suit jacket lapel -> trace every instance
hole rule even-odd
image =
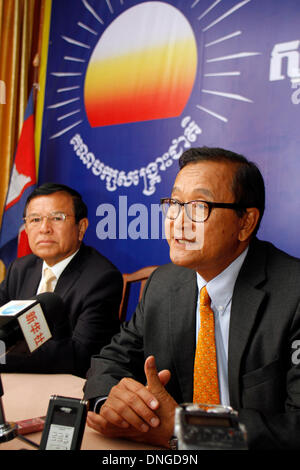
[[[27,268],[20,291],[18,294],[18,298],[22,299],[22,298],[26,299],[31,297],[36,294],[41,277],[42,271],[42,263],[43,263],[41,259],[36,257],[34,263]]]
[[[182,271],[183,275],[178,277],[174,284],[170,302],[170,310],[169,314],[171,339],[172,343],[172,352],[176,369],[178,381],[180,385],[183,401],[191,401],[193,393],[193,362],[190,357],[194,358],[196,339],[195,333],[196,317],[197,285],[195,273],[191,270]]]
[[[82,261],[84,247],[82,246],[79,251],[70,262],[59,277],[57,284],[55,288],[55,292],[63,298],[64,298],[69,290],[79,277],[81,273],[81,269],[80,269]]]
[[[265,270],[266,256],[265,251],[259,241],[254,241],[250,246],[248,254],[237,279],[233,294],[231,311],[229,337],[228,366],[229,393],[231,406],[238,409],[240,406],[240,374],[242,358],[257,317],[260,305],[261,305],[266,294],[263,290],[258,287],[266,278]]]

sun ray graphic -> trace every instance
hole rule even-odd
[[[218,99],[252,104],[253,100],[241,91],[237,94],[232,88],[235,79],[242,80],[239,64],[260,54],[260,52],[251,50],[237,50],[236,43],[244,32],[239,28],[224,31],[223,24],[249,4],[251,0],[238,0],[229,10],[224,0],[212,0],[204,9],[202,0],[194,0],[188,5],[190,13],[186,17],[181,8],[159,1],[142,1],[129,8],[124,0],[105,0],[99,5],[88,0],[81,0],[81,5],[88,14],[83,16],[76,23],[78,32],[61,34],[61,38],[68,47],[61,63],[62,69],[48,72],[57,80],[56,92],[47,108],[52,113],[56,112],[57,127],[49,138],[57,139],[87,121],[91,128],[104,127],[118,124],[153,121],[182,115],[193,91],[194,101],[189,104],[196,110],[195,120],[202,112],[226,124],[230,117],[215,107]],[[224,52],[220,55],[218,47],[222,42]],[[193,29],[187,17],[193,15]],[[194,22],[199,23],[199,36]],[[204,58],[200,59],[200,52],[204,52]]]
[[[254,51],[243,51],[235,53],[212,57],[206,59],[206,64],[223,63],[231,63],[232,60],[248,58],[254,56],[260,55],[260,52]],[[218,27],[218,25],[240,9],[248,4],[251,0],[244,0],[237,3],[231,8],[202,27],[202,32],[205,33],[210,30]],[[200,93],[206,96],[214,96],[248,103],[252,103],[253,100],[240,94],[224,91],[202,88]],[[237,38],[243,33],[240,29],[224,36],[218,37],[204,44],[204,48],[207,50],[213,50],[213,47],[223,42]],[[231,70],[225,69],[222,71],[212,71],[203,73],[203,77],[239,77],[242,73],[238,70]],[[199,103],[195,104],[197,109],[226,123],[228,122],[228,118],[213,110],[206,107]],[[212,11],[223,0],[216,0],[203,12],[197,17],[198,21],[203,21],[208,13]],[[200,0],[196,0],[190,7],[196,10]]]

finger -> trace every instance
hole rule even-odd
[[[171,377],[171,375],[170,371],[166,369],[167,370],[163,370],[159,372],[158,373],[159,379],[162,385],[165,386],[166,386],[169,381]]]
[[[87,423],[92,426],[90,427],[98,426],[100,422],[101,424],[103,419],[100,415],[100,413],[96,413],[91,411],[89,411],[87,415]],[[128,428],[130,424],[125,421],[127,420],[122,419],[122,417],[112,410],[111,409],[112,421],[113,421],[115,426],[117,426],[121,428]],[[102,406],[103,407],[105,406],[105,402]]]
[[[147,425],[143,418],[128,406],[125,402],[115,400],[112,404],[114,407],[110,406],[110,401],[103,405],[100,412],[100,416],[113,425],[120,428],[124,428],[126,427],[124,423],[126,423],[127,427],[131,426],[137,430],[141,432],[147,432],[149,429],[149,425]]]
[[[99,416],[97,413],[88,411],[87,415],[86,422],[89,427],[93,428],[98,430],[99,424]]]
[[[86,421],[89,426],[94,427],[101,427],[103,424],[105,420],[103,417],[98,414],[94,412],[88,412]]]
[[[147,379],[148,389],[154,394],[159,398],[159,395],[166,393],[164,386],[157,371],[156,364],[154,356],[150,356],[146,359],[145,364],[145,374]],[[164,380],[168,378],[166,371],[162,371],[162,379]]]
[[[159,404],[156,398],[145,386],[138,382],[132,379],[128,378],[120,380],[120,390],[124,387],[129,391],[139,396],[138,397],[152,410],[154,410],[158,408]]]
[[[104,418],[98,414],[94,413],[88,413],[86,422],[88,426],[98,432],[107,436],[122,435],[122,432],[127,432],[128,425],[127,425],[125,430],[122,431],[119,427],[114,426],[110,423]]]
[[[103,418],[100,417],[99,414],[92,412],[88,412],[87,416],[86,423],[89,427],[99,432],[102,432],[103,422],[104,424]]]
[[[91,428],[98,432],[102,435],[110,438],[123,437],[129,439],[133,438],[136,440],[140,440],[145,441],[144,437],[142,437],[141,433],[136,431],[134,428],[130,427],[126,429],[121,429],[114,426],[102,417],[97,414],[91,413],[91,416],[88,412],[87,421],[87,425]]]
[[[105,403],[102,407],[100,413],[103,416],[110,422],[117,426],[122,427],[124,426],[122,421],[125,421],[132,426],[142,432],[148,432],[149,426],[154,427],[159,426],[159,420],[155,413],[151,410],[146,402],[150,403],[151,407],[157,407],[158,403],[155,398],[155,406],[153,405],[154,399],[153,395],[141,384],[129,378],[126,378],[121,380],[119,384],[111,389],[111,393]]]

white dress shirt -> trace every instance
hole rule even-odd
[[[56,277],[57,278],[52,281],[52,289],[54,290],[60,276],[64,270],[79,250],[75,251],[73,254],[54,265],[52,266],[48,266],[48,265],[44,260],[43,262],[42,271],[42,275],[38,288],[37,293],[39,295],[42,284],[43,284],[44,276],[45,269],[47,268],[51,269],[51,270]]]
[[[230,405],[229,401],[228,378],[228,348],[229,328],[232,298],[234,288],[237,277],[247,254],[248,248],[245,249],[241,255],[237,258],[222,272],[207,283],[197,272],[197,283],[199,291],[197,304],[196,317],[196,342],[201,321],[199,313],[200,289],[206,285],[209,296],[211,300],[211,307],[214,313],[215,323],[215,335],[217,359],[218,377],[219,382],[220,400],[222,405]]]

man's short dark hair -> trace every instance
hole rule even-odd
[[[245,207],[254,207],[259,210],[260,216],[255,230],[253,234],[257,234],[265,208],[265,187],[262,175],[256,164],[250,161],[242,155],[231,151],[220,148],[201,147],[189,149],[182,154],[179,160],[179,164],[180,170],[189,164],[203,161],[222,162],[236,165],[236,171],[234,175],[232,187],[233,193],[235,197],[235,202]],[[244,211],[236,210],[239,217],[243,215]]]
[[[27,199],[24,210],[24,217],[25,217],[28,204],[33,199],[40,196],[45,196],[53,194],[59,192],[63,192],[68,193],[72,197],[74,206],[75,221],[77,223],[82,219],[87,217],[88,213],[87,207],[83,200],[81,195],[75,190],[65,185],[58,183],[45,183],[40,186],[34,189]]]

